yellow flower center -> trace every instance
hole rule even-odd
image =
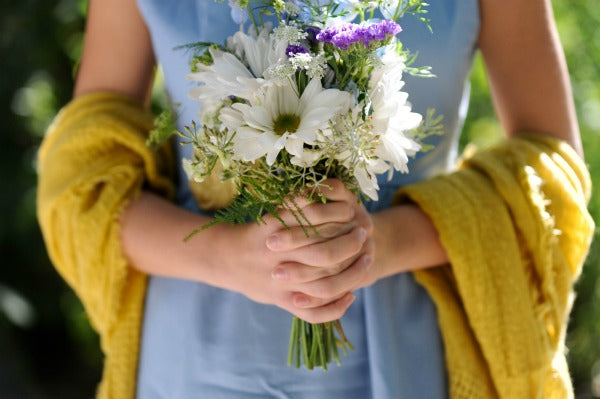
[[[280,114],[274,122],[273,127],[275,133],[281,136],[282,135],[287,132],[292,133],[296,131],[300,123],[300,119],[297,115],[291,114]]]

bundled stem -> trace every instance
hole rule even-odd
[[[353,347],[345,335],[339,320],[325,323],[312,324],[300,319],[297,317],[293,317],[289,343],[287,364],[298,368],[303,365],[310,370],[319,367],[328,370],[328,364],[335,360],[336,364],[341,365],[341,360],[339,354],[339,347],[346,356],[348,349],[353,350]]]

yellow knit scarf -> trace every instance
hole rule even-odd
[[[450,257],[450,265],[415,273],[418,281],[424,285],[436,303],[446,352],[451,398],[568,398],[572,392],[563,352],[565,327],[570,306],[572,284],[578,275],[590,241],[593,223],[586,210],[590,187],[589,177],[582,162],[567,145],[555,140],[532,136],[527,138],[509,140],[492,150],[479,153],[463,163],[460,171],[405,188],[396,199],[403,202],[407,197],[419,204],[432,218]],[[140,332],[146,283],[146,277],[129,267],[120,247],[119,216],[124,206],[146,186],[167,196],[173,196],[173,186],[169,177],[169,157],[165,151],[155,152],[145,145],[146,132],[151,128],[152,117],[132,102],[119,95],[98,92],[75,99],[61,111],[50,128],[39,152],[38,216],[50,257],[56,268],[82,300],[93,326],[100,333],[102,349],[106,357],[103,378],[97,398],[134,399]]]
[[[572,300],[572,286],[579,274],[593,234],[594,224],[586,208],[591,186],[589,175],[582,161],[570,146],[560,141],[542,136],[530,135],[508,140],[490,150],[481,152],[464,161],[457,172],[419,183],[401,190],[396,200],[412,199],[432,218],[449,257],[449,265],[415,272],[416,280],[426,288],[436,305],[444,343],[451,398],[572,398],[573,393],[564,353],[565,332]]]
[[[95,93],[76,98],[59,113],[50,127],[39,151],[38,217],[49,255],[56,268],[82,301],[92,325],[100,335],[105,362],[102,382],[98,391],[98,398],[134,398],[139,339],[147,277],[129,267],[121,251],[119,233],[119,216],[125,205],[141,191],[143,185],[169,196],[173,196],[173,186],[169,177],[169,157],[164,149],[159,152],[152,151],[145,143],[147,133],[152,126],[153,118],[132,101],[122,96],[108,93]]]

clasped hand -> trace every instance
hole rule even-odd
[[[373,227],[370,215],[357,199],[339,180],[329,179],[323,191],[328,203],[309,203],[301,198],[296,202],[313,227],[301,227],[291,211],[283,211],[278,215],[286,222],[287,228],[271,215],[264,218],[266,223],[238,226],[236,241],[244,245],[233,257],[237,266],[229,264],[236,276],[230,280],[230,288],[242,293],[254,301],[276,305],[311,323],[327,322],[341,317],[354,300],[353,290],[373,283],[376,279],[372,266],[374,257]]]

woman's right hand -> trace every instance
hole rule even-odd
[[[220,232],[224,234],[221,240],[223,256],[222,269],[218,274],[222,280],[216,285],[239,292],[257,302],[276,305],[311,323],[325,322],[340,318],[354,300],[354,295],[343,287],[341,292],[316,281],[323,277],[344,273],[344,280],[361,279],[363,270],[361,262],[370,231],[358,222],[355,208],[350,201],[337,201],[325,203],[308,203],[299,201],[303,213],[318,233],[310,227],[306,227],[307,236],[300,227],[295,217],[288,211],[281,211],[280,216],[285,222],[287,228],[278,220],[272,216],[265,217],[265,223],[229,226]],[[282,284],[281,277],[275,275],[283,270],[280,265],[297,264],[298,268],[309,268],[315,271],[310,281],[302,281],[302,284]],[[297,234],[283,234],[286,238],[285,246],[292,249],[281,251],[272,251],[272,240],[278,233],[295,231]],[[314,298],[317,290],[319,305],[303,306],[298,303],[299,299],[308,296]],[[200,234],[211,234],[209,229]]]

